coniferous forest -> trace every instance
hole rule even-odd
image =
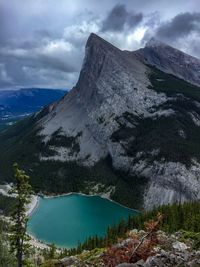
[[[123,220],[117,225],[108,228],[105,237],[98,237],[96,236],[88,238],[84,243],[78,245],[78,247],[64,252],[68,255],[80,253],[84,250],[91,250],[97,247],[100,248],[109,246],[117,242],[119,238],[125,238],[127,231],[134,229],[144,229],[144,222],[155,218],[158,212],[163,213],[163,218],[160,229],[168,233],[173,233],[180,230],[186,231],[186,235],[197,238],[197,246],[200,246],[200,202],[187,202],[189,203],[179,204],[165,205],[155,209],[149,212],[142,212],[139,216],[130,217],[127,222]],[[198,233],[197,235],[194,233]]]

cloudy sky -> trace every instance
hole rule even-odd
[[[94,32],[112,43],[122,49],[135,50],[145,45],[145,42],[154,37],[188,53],[192,55],[200,58],[200,0],[194,0],[118,0],[34,0],[0,0],[0,89],[7,88],[37,87],[50,88],[66,88],[70,89],[76,83],[83,60],[85,43],[90,33]]]

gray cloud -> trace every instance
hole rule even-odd
[[[19,47],[8,47],[8,46],[1,48],[0,46],[0,63],[3,67],[2,72],[3,76],[0,74],[0,82],[1,86],[17,86],[21,83],[24,85],[34,84],[36,86],[43,83],[43,86],[50,86],[50,80],[51,82],[52,86],[55,82],[52,83],[52,78],[54,78],[58,86],[70,88],[72,83],[74,83],[74,74],[79,71],[80,62],[82,59],[82,53],[72,46],[63,40],[52,39],[47,41],[39,43],[34,43],[33,46],[31,42],[26,43],[22,43]],[[48,73],[51,73],[49,79],[45,79]],[[66,81],[60,78],[67,77]],[[5,81],[6,77],[12,77],[12,79],[6,79]],[[1,77],[4,77],[4,81]]]
[[[125,5],[121,4],[117,4],[109,13],[107,17],[103,22],[102,27],[102,31],[122,31],[126,25],[127,26],[133,28],[134,28],[142,21],[143,17],[142,13],[134,13],[128,12]]]
[[[195,12],[199,6],[199,0],[177,0],[171,5],[165,0],[108,0],[84,0],[84,5],[82,0],[75,0],[71,1],[61,0],[55,6],[55,0],[28,0],[11,0],[7,1],[0,1],[0,88],[23,87],[62,87],[70,89],[76,83],[82,63],[84,52],[85,43],[90,33],[94,32],[112,43],[122,49],[133,50],[140,48],[142,45],[143,32],[147,38],[157,35],[161,39],[169,43],[174,45],[173,40],[175,40],[176,47],[196,56],[200,56],[198,29],[197,31],[199,19]],[[177,15],[182,11],[183,14]],[[169,38],[170,34],[173,38]]]
[[[156,35],[158,38],[170,40],[168,39],[175,39],[186,36],[187,35],[195,31],[196,31],[200,32],[200,13],[192,13],[186,12],[188,13],[183,13],[179,14],[176,16],[170,21],[166,22],[160,26],[157,30]]]
[[[200,58],[200,36],[199,36],[194,39],[196,40],[192,40],[192,51],[193,55]]]

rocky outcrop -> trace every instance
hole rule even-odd
[[[175,234],[171,235],[166,234],[165,232],[159,231],[159,242],[161,243],[152,250],[152,255],[145,260],[141,259],[134,263],[123,262],[115,266],[118,267],[174,267],[178,266],[189,267],[195,267],[200,266],[200,251],[191,247],[194,245],[194,241],[190,239],[184,240],[184,242],[178,240],[182,238],[182,232],[176,232]],[[64,258],[54,265],[60,267],[69,266],[77,266],[81,267],[92,266],[99,266],[106,267],[102,260],[102,253],[97,253],[96,250],[89,252],[86,251],[79,255]],[[114,245],[122,248],[132,241],[128,239]],[[136,235],[144,234],[143,231],[139,231],[135,230]],[[108,265],[113,267],[113,264]]]

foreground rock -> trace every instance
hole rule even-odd
[[[145,260],[141,259],[134,263],[123,262],[119,264],[115,265],[111,264],[109,265],[105,265],[102,259],[105,249],[96,249],[92,251],[86,251],[79,255],[64,258],[61,260],[56,262],[53,266],[58,267],[64,267],[68,266],[73,267],[85,267],[94,266],[115,267],[113,266],[122,267],[173,267],[177,266],[182,267],[200,267],[200,250],[193,248],[195,243],[193,239],[183,239],[184,233],[182,232],[178,232],[173,235],[168,235],[161,231],[160,230],[158,235],[159,239],[159,244],[152,251],[152,255]],[[115,245],[115,247],[121,248],[131,242],[131,239],[129,238]],[[136,234],[143,235],[144,231],[140,231]],[[179,240],[184,240],[184,242]]]

